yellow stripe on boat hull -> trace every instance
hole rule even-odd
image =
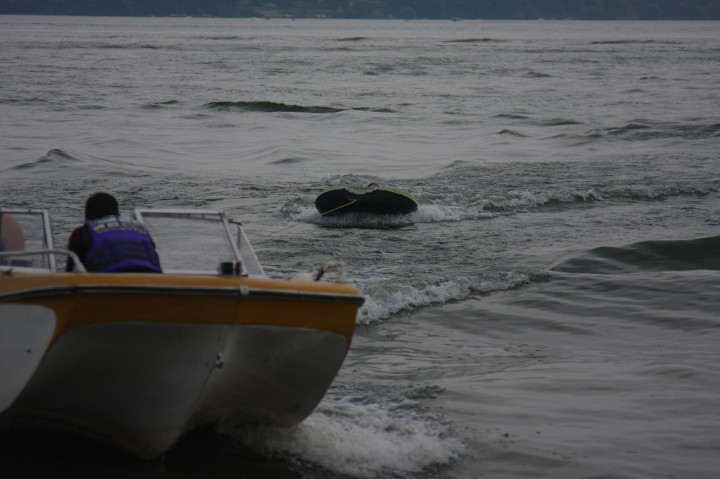
[[[280,280],[274,279],[195,275],[67,273],[37,274],[12,273],[12,282],[0,277],[0,302],[41,305],[52,309],[56,315],[58,324],[56,336],[73,329],[94,324],[132,321],[137,322],[191,324],[257,324],[309,328],[336,332],[346,337],[349,342],[353,334],[357,309],[364,300],[356,287],[343,283]]]

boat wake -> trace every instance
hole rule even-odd
[[[381,388],[365,385],[361,386],[334,386],[314,413],[297,428],[258,428],[228,431],[237,441],[253,450],[260,450],[264,454],[277,455],[297,461],[306,467],[325,470],[330,478],[340,475],[360,478],[375,477],[404,476],[447,465],[460,456],[464,449],[462,442],[454,436],[447,421],[436,411],[422,405],[421,400],[437,396],[443,390],[431,387],[411,388]]]
[[[533,273],[514,271],[509,272],[489,273],[474,277],[460,277],[435,283],[415,285],[403,284],[394,281],[386,283],[362,285],[362,290],[366,296],[366,301],[359,311],[358,316],[358,323],[368,325],[382,321],[402,312],[408,312],[419,308],[467,299],[475,295],[515,289],[535,281],[543,281],[546,277],[546,273],[537,272]]]
[[[329,228],[366,228],[371,229],[375,228],[379,229],[400,228],[413,225],[416,221],[414,220],[415,214],[399,215],[381,215],[362,213],[350,213],[339,216],[324,216],[314,219],[312,223]]]
[[[361,213],[351,213],[333,216],[319,216],[314,207],[298,207],[294,205],[295,210],[288,214],[297,221],[309,221],[320,226],[334,228],[376,228],[380,229],[404,227],[419,223],[453,222],[458,221],[480,219],[489,219],[495,217],[495,213],[486,211],[481,208],[473,207],[430,205],[420,205],[417,211],[409,214],[390,214],[384,215]]]

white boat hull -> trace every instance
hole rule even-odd
[[[2,424],[7,427],[34,427],[76,432],[114,444],[142,457],[151,458],[162,454],[185,433],[201,425],[227,422],[232,424],[255,425],[261,423],[289,426],[300,422],[311,413],[331,383],[344,358],[347,347],[346,338],[333,332],[272,326],[192,325],[133,323],[89,325],[66,333],[50,349],[17,399],[2,416]]]
[[[31,378],[42,358],[45,351],[53,336],[56,326],[55,314],[51,309],[36,305],[0,304],[0,385],[0,412],[12,404]]]

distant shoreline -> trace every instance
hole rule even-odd
[[[590,21],[627,20],[631,21],[684,20],[720,20],[720,3],[706,0],[656,0],[650,1],[628,0],[578,0],[569,4],[561,0],[548,0],[539,5],[531,0],[518,0],[511,8],[506,0],[456,0],[452,2],[439,2],[435,0],[275,0],[271,2],[266,0],[126,0],[122,2],[109,2],[105,0],[35,0],[31,3],[14,0],[0,0],[0,15],[98,16],[105,17],[172,17],[217,18],[302,19],[338,19],[453,20],[573,20]]]
[[[674,18],[652,19],[628,19],[624,18],[612,19],[555,18],[531,18],[525,19],[503,18],[420,18],[370,17],[366,18],[342,17],[305,17],[283,16],[274,17],[240,16],[231,17],[206,15],[202,16],[192,15],[118,15],[72,14],[59,13],[55,14],[35,13],[8,13],[0,12],[0,17],[18,17],[22,16],[37,17],[120,18],[173,18],[206,19],[271,20],[286,20],[290,21],[303,20],[352,20],[365,21],[369,20],[378,21],[435,21],[458,22],[462,21],[471,22],[564,22],[711,22],[720,21],[720,19],[708,19],[700,18],[686,19]]]

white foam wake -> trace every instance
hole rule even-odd
[[[408,311],[422,307],[466,299],[474,294],[513,289],[528,283],[541,275],[537,273],[528,273],[515,271],[482,275],[478,277],[461,277],[425,285],[413,285],[394,283],[371,284],[366,286],[361,285],[361,289],[366,297],[366,301],[359,311],[358,316],[358,324],[371,324],[385,319],[402,311]]]
[[[405,475],[448,464],[462,453],[464,446],[460,441],[451,435],[448,426],[437,415],[417,406],[414,400],[406,399],[393,404],[359,403],[354,398],[326,398],[314,413],[295,429],[267,428],[239,431],[233,433],[247,446],[264,452],[289,456],[315,467],[319,466],[333,473],[361,478]]]

